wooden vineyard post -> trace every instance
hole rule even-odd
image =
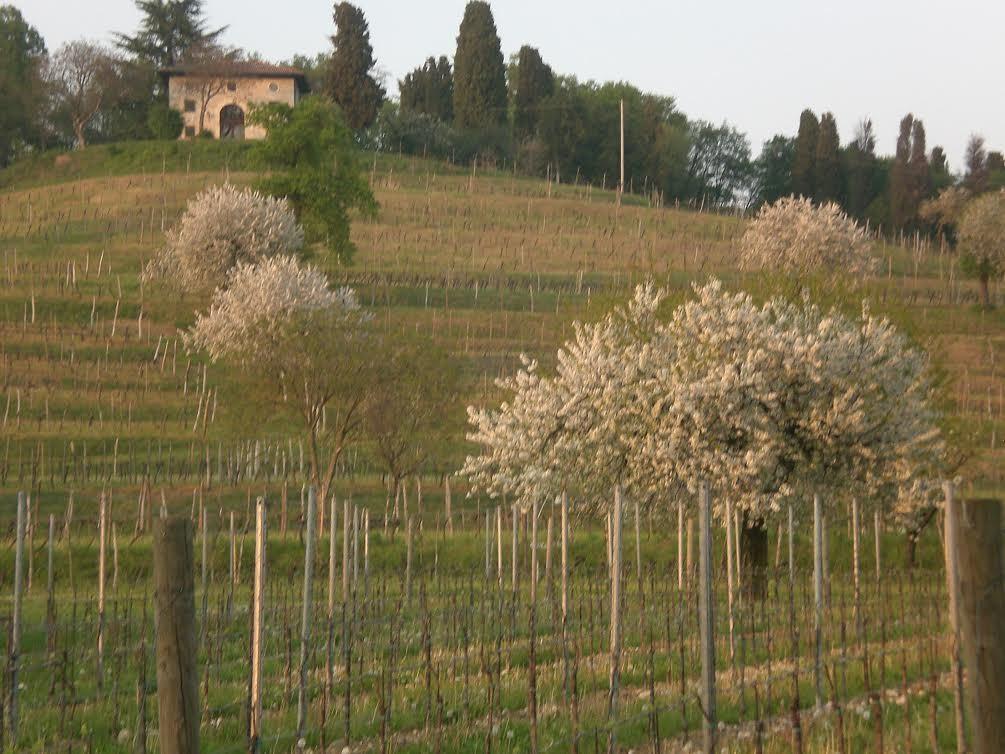
[[[238,579],[237,568],[237,553],[234,520],[234,512],[230,510],[229,517],[229,579],[227,603],[227,615],[228,621],[232,619],[233,613],[233,603],[234,589]]]
[[[161,754],[198,754],[200,715],[197,667],[197,641],[195,625],[194,580],[194,545],[191,519],[181,517],[166,517],[158,520],[154,527],[154,573],[157,615],[156,628],[156,642],[159,737]]]
[[[485,516],[484,549],[484,558],[485,578],[487,582],[491,577],[491,525],[490,514],[486,509]]]
[[[503,549],[502,526],[502,510],[501,506],[496,506],[496,530],[497,552],[497,567],[498,585],[501,590],[503,583]]]
[[[413,520],[410,515],[407,520],[406,545],[406,559],[405,582],[406,600],[410,605],[412,590],[412,573],[413,551]]]
[[[343,604],[348,602],[350,573],[349,568],[350,544],[351,523],[350,508],[350,501],[345,499],[343,511],[343,542],[342,565],[342,598]]]
[[[265,581],[266,577],[266,538],[267,534],[265,501],[263,497],[258,497],[256,503],[255,552],[253,583],[253,599],[251,615],[252,626],[251,645],[250,712],[249,751],[253,754],[257,754],[261,749],[262,727],[262,653]]]
[[[106,567],[107,511],[105,494],[102,493],[99,500],[98,540],[99,538],[97,616],[96,669],[96,683],[99,691],[103,688],[104,672],[104,643]]]
[[[1003,580],[1001,500],[977,499],[962,502],[956,506],[957,524],[957,571],[959,590],[958,612],[967,685],[967,697],[974,754],[990,754],[1002,751],[1005,746],[1005,638],[1001,635],[1005,621],[1005,588]]]
[[[678,503],[677,540],[677,561],[678,583],[678,591],[683,591],[684,581],[684,511],[682,499]]]
[[[710,486],[707,481],[702,481],[699,488],[699,620],[701,656],[701,702],[703,709],[703,751],[707,754],[715,751],[717,717],[716,708],[713,575],[712,570],[712,545],[711,512],[712,504]]]
[[[852,516],[853,571],[854,607],[854,618],[856,629],[856,636],[860,641],[862,637],[861,608],[860,573],[860,524],[859,507],[857,498],[853,497],[851,506]]]
[[[336,559],[337,555],[336,544],[336,525],[337,505],[335,496],[333,495],[330,501],[329,530],[328,586],[327,601],[327,616],[330,625],[334,618],[336,579]]]
[[[17,503],[16,542],[10,653],[8,661],[10,665],[10,694],[8,718],[10,731],[9,738],[12,749],[16,750],[18,729],[18,679],[20,664],[20,646],[22,630],[22,605],[24,582],[24,561],[26,514],[26,500],[24,492],[17,492]]]
[[[446,532],[451,535],[453,534],[452,509],[452,500],[450,482],[449,476],[445,476],[444,479],[445,511],[446,523]]]
[[[209,517],[207,508],[202,505],[202,499],[200,490],[201,541],[201,557],[200,561],[201,571],[201,594],[202,592],[200,623],[200,646],[205,646],[208,631],[209,569],[208,530]]]
[[[55,579],[53,567],[55,528],[55,516],[50,513],[47,546],[47,601],[46,618],[47,650],[51,655],[55,647],[55,623],[56,619],[55,606],[56,608],[54,589]]]
[[[298,697],[297,740],[303,738],[306,724],[308,700],[307,693],[308,660],[310,653],[311,625],[311,611],[313,599],[313,585],[315,538],[318,519],[315,488],[311,486],[308,491],[306,540],[303,591],[302,622]]]
[[[793,509],[790,503],[787,512],[787,524],[788,546],[788,564],[790,588],[794,583],[795,574],[794,571],[795,567],[794,562],[794,539],[793,516]]]
[[[732,514],[732,506],[728,494],[725,503],[725,521],[727,565],[727,603],[729,639],[729,651],[731,663],[735,659],[734,590],[734,556]]]
[[[568,510],[568,496],[564,490],[561,499],[561,603],[563,663],[563,690],[567,703],[570,689],[569,684],[568,618],[568,545],[569,533]]]
[[[874,537],[875,541],[874,545],[875,553],[875,579],[878,584],[881,579],[881,540],[880,517],[879,511],[874,511]]]
[[[512,583],[511,587],[514,594],[517,592],[518,584],[518,509],[515,503],[512,507],[512,539],[511,543],[512,547],[511,568],[511,579]]]
[[[822,634],[823,612],[823,539],[822,502],[820,495],[815,493],[813,499],[814,531],[813,551],[814,561],[813,577],[814,581],[814,645],[815,651],[814,674],[815,703],[818,709],[823,705],[822,684]]]
[[[641,552],[640,521],[640,514],[638,501],[633,499],[634,513],[634,526],[635,544],[636,566],[636,574],[637,580],[641,585],[642,581]]]
[[[955,496],[955,486],[953,482],[948,481],[943,484],[945,520],[944,544],[949,602],[949,613],[952,636],[951,650],[954,685],[955,719],[957,750],[959,754],[966,752],[966,742],[963,700],[964,696],[962,655],[961,648],[960,601],[958,566],[959,540],[957,507],[958,503]]]
[[[610,519],[610,546],[611,550],[610,571],[610,588],[611,596],[610,619],[610,656],[608,712],[608,754],[614,754],[617,748],[617,722],[620,676],[621,634],[621,585],[623,500],[621,488],[619,484],[614,490],[614,504]]]
[[[528,671],[530,731],[530,746],[532,754],[537,754],[538,748],[537,709],[536,626],[537,588],[537,530],[538,526],[537,515],[537,503],[534,502],[531,509],[531,553],[530,604],[529,617],[530,621],[529,634],[529,666]]]

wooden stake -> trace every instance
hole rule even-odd
[[[315,537],[318,520],[315,488],[311,486],[308,491],[306,539],[304,570],[300,664],[298,698],[298,709],[296,735],[297,741],[304,736],[306,724],[308,702],[307,691],[308,660],[310,653],[311,627],[311,610],[313,602],[313,584]]]
[[[710,754],[715,751],[717,718],[716,707],[714,620],[713,576],[712,571],[711,491],[708,482],[702,481],[699,490],[699,546],[700,550],[699,579],[699,623],[701,650],[701,700],[703,711],[703,749],[706,754]]]
[[[200,709],[198,692],[197,649],[195,622],[193,534],[191,518],[167,517],[158,520],[154,527],[154,572],[157,613],[156,629],[157,683],[160,750],[162,754],[199,754]]]
[[[266,576],[266,544],[267,528],[265,499],[259,496],[256,503],[255,557],[253,587],[251,653],[250,710],[250,729],[249,734],[251,754],[258,754],[261,750],[262,726],[262,654],[265,580]]]

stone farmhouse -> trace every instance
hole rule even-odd
[[[278,102],[294,107],[307,90],[306,79],[302,71],[292,67],[256,62],[224,62],[215,63],[182,64],[162,69],[159,73],[167,85],[169,106],[182,114],[183,126],[182,139],[194,138],[202,132],[209,132],[217,139],[262,139],[265,135],[265,128],[245,123],[250,105]]]

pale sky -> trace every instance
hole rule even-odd
[[[536,46],[556,72],[599,81],[626,80],[647,91],[673,96],[688,117],[730,122],[748,134],[755,156],[762,142],[776,133],[795,134],[802,108],[834,112],[844,144],[862,117],[872,118],[882,154],[893,152],[900,118],[909,111],[924,120],[929,147],[943,145],[955,170],[962,167],[964,147],[971,132],[983,134],[990,149],[1005,149],[1005,3],[1001,0],[848,0],[826,3],[819,0],[679,0],[675,2],[568,0],[496,0],[492,6],[506,58],[525,44]],[[204,0],[211,26],[230,25],[223,41],[277,60],[326,50],[332,29],[332,3],[315,0]],[[399,79],[430,55],[454,55],[457,30],[467,0],[357,0],[369,22],[374,53],[392,94]],[[139,17],[132,0],[5,0],[15,4],[44,37],[50,50],[72,38],[110,39],[110,31],[135,31]]]

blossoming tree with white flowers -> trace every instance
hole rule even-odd
[[[264,260],[256,264],[240,264],[231,272],[226,286],[216,289],[209,312],[201,313],[186,335],[186,343],[191,349],[204,351],[211,360],[230,363],[258,389],[259,407],[294,418],[303,428],[309,454],[311,478],[322,500],[327,499],[339,458],[360,429],[374,369],[373,338],[367,327],[368,317],[360,308],[353,292],[346,288],[331,290],[323,272],[285,255]]]
[[[875,269],[876,261],[872,254],[872,243],[867,233],[834,202],[816,206],[810,199],[798,197],[784,197],[770,205],[765,205],[749,224],[740,242],[741,265],[746,269],[786,272],[799,278],[814,274],[862,277]]]
[[[291,256],[299,252],[304,244],[304,232],[287,201],[267,196],[251,190],[227,184],[209,188],[190,200],[182,217],[166,234],[166,244],[144,270],[144,278],[149,281],[161,280],[185,291],[205,291],[224,284],[230,271],[239,264],[250,264],[279,255]]]
[[[598,323],[576,326],[574,338],[559,351],[555,376],[541,376],[536,363],[528,361],[515,376],[499,382],[513,397],[496,409],[469,409],[470,438],[482,451],[468,458],[464,470],[476,488],[492,494],[509,493],[527,505],[569,489],[588,501],[607,501],[615,483],[644,503],[664,500],[682,485],[693,492],[700,478],[712,481],[718,491],[716,512],[722,517],[726,496],[754,523],[789,501],[802,501],[815,492],[833,498],[844,491],[883,495],[910,479],[914,469],[939,452],[942,442],[929,401],[930,387],[925,353],[913,348],[889,322],[864,311],[855,319],[777,297],[759,306],[747,294],[726,292],[718,281],[710,281],[664,323],[656,314],[667,293],[650,285],[639,287],[629,305],[614,310]]]

